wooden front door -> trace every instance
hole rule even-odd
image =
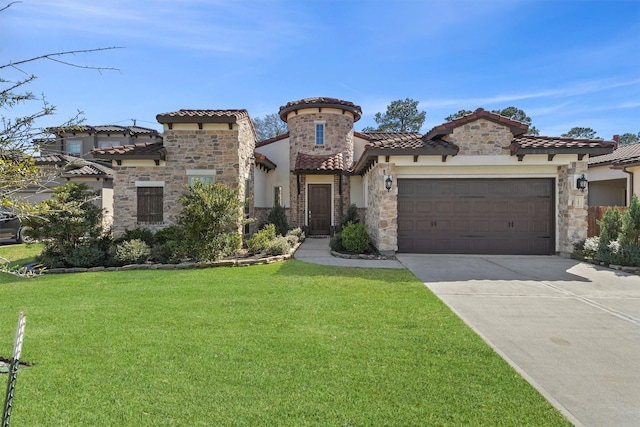
[[[309,184],[308,189],[308,214],[309,235],[330,235],[331,217],[331,184]]]

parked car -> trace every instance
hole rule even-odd
[[[19,243],[23,243],[24,239],[23,233],[24,229],[21,224],[19,217],[15,214],[8,211],[0,211],[0,240],[12,239]]]

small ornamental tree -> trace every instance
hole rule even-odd
[[[598,251],[598,255],[599,259],[608,262],[610,257],[610,250],[609,246],[612,241],[615,241],[620,233],[622,222],[622,216],[620,211],[616,208],[608,208],[603,217],[598,223],[600,227],[600,235]]]
[[[634,194],[627,210],[622,217],[622,223],[620,233],[620,243],[624,246],[640,246],[640,202],[635,194]]]
[[[275,205],[272,209],[268,215],[267,220],[269,224],[274,224],[276,229],[276,233],[281,236],[285,236],[289,230],[289,227],[286,215],[285,207],[279,205]]]
[[[238,190],[219,183],[203,183],[195,180],[186,193],[178,199],[184,208],[176,219],[177,224],[184,228],[187,240],[193,252],[194,259],[199,261],[216,260],[239,251],[242,243],[240,228],[243,223],[243,214],[244,202],[239,196]]]
[[[73,259],[81,258],[87,262],[89,253],[74,253],[80,246],[90,246],[92,242],[97,241],[103,232],[100,224],[102,217],[102,209],[94,203],[98,195],[83,184],[68,183],[55,189],[51,199],[45,200],[40,207],[41,214],[27,218],[22,222],[30,228],[25,233],[27,237],[45,241],[43,257],[49,260],[56,259],[56,262],[42,262],[51,266],[74,265]],[[96,258],[92,256],[88,258]]]

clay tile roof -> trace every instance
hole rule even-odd
[[[640,143],[621,145],[611,153],[594,157],[590,157],[588,162],[589,166],[604,165],[618,163],[636,163],[640,158]]]
[[[342,153],[326,155],[314,155],[302,153],[298,153],[295,166],[295,172],[333,173],[346,171],[345,170]]]
[[[90,152],[96,157],[114,158],[131,157],[150,158],[164,160],[166,156],[166,150],[163,146],[162,142],[147,142],[149,143],[144,143],[128,145],[108,147],[104,148],[95,148]]]
[[[369,132],[364,134],[374,147],[385,148],[418,148],[423,146],[423,141],[420,133],[408,132],[393,133],[387,132]]]
[[[503,124],[508,127],[514,135],[523,135],[528,129],[528,125],[524,123],[487,111],[479,107],[475,112],[443,124],[436,126],[424,135],[426,139],[434,139],[450,133],[454,130],[453,129],[479,119],[482,118]]]
[[[430,154],[427,152],[435,150],[434,155],[442,155],[445,151],[449,155],[455,155],[459,152],[459,147],[452,143],[438,139],[430,140],[418,133],[409,132],[399,133],[374,132],[359,134],[371,142],[370,148],[386,149],[391,150],[410,150],[415,151],[415,154]],[[398,154],[391,151],[388,154]]]
[[[246,109],[209,110],[186,109],[182,109],[176,112],[162,113],[157,115],[156,119],[161,123],[236,123],[238,120],[250,117]]]
[[[275,163],[274,163],[263,154],[256,152],[254,152],[255,162],[255,164],[263,169],[268,172],[275,169],[276,167]]]
[[[89,162],[79,167],[75,167],[71,166],[62,176],[76,176],[113,177],[113,170],[112,168],[97,162]]]
[[[288,113],[304,108],[334,108],[349,111],[354,115],[354,122],[358,121],[362,115],[361,107],[349,101],[346,101],[335,98],[325,97],[313,97],[311,98],[305,98],[300,100],[288,102],[285,106],[280,107],[279,111],[279,115],[282,120],[286,122]]]
[[[99,161],[93,161],[73,156],[53,153],[39,156],[33,158],[36,165],[41,166],[56,166],[64,168],[62,176],[66,177],[73,176],[83,176],[102,177],[113,178],[113,169],[109,166]]]
[[[61,165],[70,162],[75,161],[76,157],[55,153],[48,153],[40,155],[33,158],[35,164],[39,166],[54,165]]]
[[[105,133],[109,134],[116,133],[123,133],[121,134],[136,136],[144,134],[149,135],[159,135],[158,130],[137,126],[102,125],[95,126],[83,125],[79,125],[77,126],[72,126],[53,128],[48,128],[47,131],[54,134],[77,133],[83,133],[96,134]]]
[[[549,137],[543,136],[523,135],[513,139],[510,148],[512,154],[545,153],[555,154],[562,152],[566,153],[589,154],[607,154],[612,152],[618,144],[614,141],[607,141],[599,139],[570,138],[562,137]]]
[[[448,156],[453,156],[457,155],[459,151],[459,147],[453,143],[439,139],[427,139],[418,133],[395,133],[371,132],[369,133],[358,133],[358,137],[369,140],[371,143],[366,146],[364,152],[353,166],[351,172],[359,174],[364,172],[370,168],[377,160],[378,156],[383,155],[441,156],[444,160]]]

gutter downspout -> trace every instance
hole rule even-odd
[[[627,199],[626,203],[629,207],[629,203],[632,198],[633,198],[634,192],[634,173],[628,170],[627,171],[627,167],[623,167],[622,169],[625,173],[629,174],[630,184],[629,188],[630,192],[631,193],[627,195]]]

